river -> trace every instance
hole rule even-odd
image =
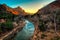
[[[29,40],[30,37],[33,36],[35,28],[33,23],[27,20],[25,20],[26,23],[23,29],[19,32],[17,34],[14,40]]]

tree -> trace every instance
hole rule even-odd
[[[18,15],[11,14],[13,13],[1,13],[0,16],[0,18],[6,18],[4,19],[14,20],[14,18]]]
[[[38,26],[41,32],[42,30],[43,32],[47,30],[46,29],[44,22],[41,20],[39,22],[39,26]]]
[[[0,34],[2,31],[1,26],[1,22],[0,25]]]
[[[60,17],[60,9],[56,9],[56,11],[53,11],[54,21],[55,31],[56,35],[58,35],[57,32],[57,21],[56,23],[57,19],[59,22],[60,18],[59,15]]]
[[[13,29],[13,25],[11,21],[7,21],[7,22],[1,24],[1,27],[3,31],[12,30]]]

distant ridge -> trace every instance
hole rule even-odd
[[[5,4],[0,4],[0,11],[5,11],[3,12],[11,13],[15,15],[19,15],[20,14],[25,15],[26,12],[20,7],[14,8],[12,8],[8,6]]]
[[[39,14],[40,11],[40,13],[43,12],[43,13],[47,11],[47,10],[52,11],[53,11],[57,9],[60,9],[60,0],[57,0],[53,2],[46,6],[41,9],[39,9],[37,13]]]

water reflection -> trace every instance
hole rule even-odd
[[[35,27],[34,29],[34,24],[31,22],[27,20],[25,20],[26,23],[23,29],[21,29],[23,30],[19,32],[15,38],[15,40],[27,40],[33,35],[34,31]]]

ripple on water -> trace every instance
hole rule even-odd
[[[31,22],[27,20],[25,20],[26,23],[23,29],[21,30],[23,31],[18,32],[17,37],[16,35],[15,40],[27,40],[33,35],[34,31],[35,27],[34,29],[34,24]]]

